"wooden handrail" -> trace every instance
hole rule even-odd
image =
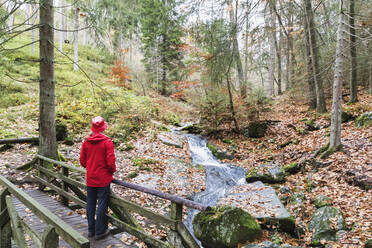
[[[58,235],[59,235],[68,243],[73,247],[80,247],[82,248],[89,247],[89,240],[87,239],[78,232],[72,228],[49,210],[43,206],[27,194],[13,184],[4,177],[0,175],[0,184],[7,188],[9,192],[17,198],[37,216],[45,222],[52,225],[55,229]]]
[[[189,200],[183,198],[175,195],[173,195],[156,190],[145,187],[127,182],[115,179],[111,182],[118,185],[119,185],[136,190],[142,192],[150,194],[179,204],[184,205],[188,207],[202,211],[203,211],[207,210],[208,206],[205,206],[199,203]]]
[[[205,206],[199,203],[189,200],[183,198],[178,196],[166,193],[156,190],[145,187],[120,180],[114,179],[112,183],[129,188],[145,193],[153,195],[170,201],[173,202],[184,205],[190,208],[196,209],[200,211],[204,211],[207,210],[208,206]],[[48,158],[38,154],[37,157],[48,162],[56,164],[69,169],[81,172],[85,174],[87,174],[85,170],[81,168],[72,166],[65,163]]]

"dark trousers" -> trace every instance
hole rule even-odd
[[[87,204],[86,208],[88,220],[88,229],[89,233],[93,233],[97,235],[103,234],[107,228],[107,221],[106,216],[108,206],[108,202],[110,193],[110,185],[103,187],[87,187]],[[96,214],[96,210],[97,198],[98,202],[97,212]]]

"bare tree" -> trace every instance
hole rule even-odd
[[[312,7],[311,0],[304,0],[305,10],[306,14],[307,28],[306,32],[309,32],[310,49],[312,60],[313,72],[313,76],[315,81],[316,97],[317,103],[316,101],[316,106],[317,112],[322,113],[327,112],[326,107],[323,86],[322,78],[319,66],[319,49],[317,43],[316,34],[316,30],[314,22],[313,10]]]
[[[340,0],[340,5],[339,24],[337,34],[337,39],[336,56],[334,76],[333,89],[332,110],[331,119],[331,123],[330,142],[329,151],[332,152],[341,149],[341,115],[342,93],[342,88],[344,77],[344,71],[343,66],[345,54],[344,53],[344,44],[346,37],[345,26],[346,20],[344,10],[344,0]]]
[[[350,46],[351,68],[350,89],[350,102],[356,102],[358,101],[357,96],[357,62],[356,41],[355,20],[354,22],[355,14],[355,0],[349,0],[349,17],[350,39]]]
[[[74,28],[75,26],[74,35],[74,71],[78,70],[78,45],[79,31],[78,33],[79,27],[79,15],[80,11],[79,7],[76,7],[75,14],[75,23]]]
[[[40,90],[39,96],[40,106],[39,129],[39,154],[52,158],[57,158],[57,144],[56,139],[55,116],[55,93],[54,70],[54,49],[53,10],[53,0],[40,0],[40,40],[39,44],[40,56]]]

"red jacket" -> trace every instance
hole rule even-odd
[[[113,174],[116,170],[114,147],[113,143],[110,138],[100,133],[93,133],[83,142],[80,154],[80,164],[85,168],[87,172],[86,179],[86,185],[90,187],[104,187],[108,185],[113,179]]]

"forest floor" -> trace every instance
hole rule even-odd
[[[285,184],[294,192],[303,192],[306,197],[302,206],[287,204],[286,208],[296,217],[296,222],[306,227],[315,209],[313,202],[316,196],[323,194],[331,199],[334,206],[340,209],[344,216],[348,230],[340,241],[330,243],[331,247],[362,247],[365,241],[372,238],[372,198],[371,189],[366,190],[354,185],[351,177],[360,175],[372,179],[372,127],[357,128],[352,120],[342,125],[342,138],[343,150],[335,153],[325,160],[314,158],[313,154],[328,142],[330,114],[318,115],[307,110],[307,106],[288,96],[281,96],[276,99],[270,110],[260,116],[261,120],[276,120],[268,128],[265,137],[254,139],[228,132],[228,128],[207,138],[222,148],[234,151],[234,159],[226,162],[248,169],[271,160],[276,161],[283,165],[308,160],[318,161],[329,166],[322,168],[316,168],[309,164],[299,173],[287,176]],[[204,170],[198,166],[189,167],[186,172],[179,172],[189,180],[187,187],[182,187],[165,175],[169,167],[168,161],[176,159],[191,162],[187,146],[182,149],[170,147],[163,144],[156,138],[160,130],[152,125],[148,130],[124,144],[116,145],[117,167],[116,178],[142,184],[156,189],[186,197],[192,192],[201,192],[204,188]],[[0,174],[8,176],[22,188],[34,187],[30,175],[32,171],[27,173],[16,171],[15,168],[32,159],[37,152],[37,146],[25,144],[18,144],[0,153]],[[18,136],[32,136],[36,134],[37,123],[35,119],[24,119],[25,109],[36,109],[34,104],[9,107],[6,111],[0,112],[0,120],[11,120],[1,127],[3,132],[17,130]],[[150,196],[114,186],[113,191],[120,196],[164,214],[169,211],[167,204]],[[265,230],[263,240],[279,240],[284,243],[305,247],[309,245],[312,233],[305,228],[305,234],[299,239],[271,230]],[[82,141],[89,133],[88,126],[75,140],[75,144],[71,146],[60,144],[59,149],[66,158],[68,163],[77,165]],[[356,116],[372,109],[372,95],[360,94],[358,103],[345,107],[346,110]],[[137,215],[137,220],[146,224],[146,230],[160,238],[166,236],[167,230],[150,223]],[[121,239],[129,245],[137,247],[146,247],[143,243],[130,235],[122,234]],[[306,120],[313,120],[321,127],[319,130],[306,132]],[[280,145],[292,140],[292,142],[280,149]],[[80,214],[85,215],[85,210],[77,210]],[[225,139],[231,140],[226,144]],[[132,179],[132,175],[139,175]],[[279,184],[274,188],[279,189]]]

